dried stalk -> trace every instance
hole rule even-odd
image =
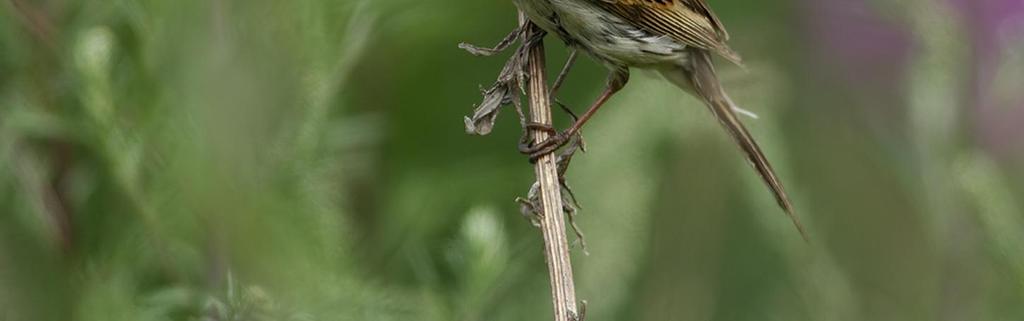
[[[556,154],[550,153],[539,158],[535,164],[535,175],[540,188],[540,203],[537,209],[540,214],[540,227],[542,231],[545,245],[545,254],[548,265],[555,321],[575,321],[580,319],[576,303],[576,298],[563,208],[562,188],[560,183]],[[529,113],[531,122],[541,124],[552,125],[551,103],[545,73],[545,57],[543,41],[532,41],[541,31],[527,21],[522,13],[519,14],[520,25],[529,25],[522,39],[524,46],[530,46],[527,50],[527,60],[526,69],[528,81]],[[539,144],[549,137],[549,133],[541,130],[533,130],[532,135],[535,143]]]
[[[521,45],[507,62],[495,83],[483,91],[483,100],[475,109],[472,115],[465,117],[465,126],[467,133],[475,135],[488,135],[492,130],[501,107],[513,104],[523,127],[528,123],[552,125],[550,91],[546,83],[544,47],[541,40],[545,33],[529,22],[520,11],[519,26],[493,48],[479,47],[465,42],[458,46],[476,56],[491,56],[506,50],[516,39],[520,40]],[[535,163],[536,181],[531,188],[527,198],[519,198],[523,213],[542,230],[550,278],[555,321],[580,321],[585,315],[586,301],[578,310],[566,232],[565,214],[568,214],[571,222],[578,208],[572,192],[563,176],[575,152],[584,148],[582,137],[576,136],[559,155],[550,153],[537,159]],[[522,143],[540,144],[549,137],[550,133],[542,130],[524,128],[526,134]],[[556,89],[564,79],[576,56],[574,51],[556,81]],[[530,108],[529,119],[521,107],[519,94],[524,91],[528,95]],[[586,254],[586,247],[582,234],[573,222],[573,227]]]

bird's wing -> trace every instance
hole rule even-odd
[[[703,0],[682,0],[682,4],[690,9],[707,17],[713,26],[716,33],[723,42],[729,39],[729,35],[728,33],[717,16],[710,8],[708,4]]]
[[[703,0],[590,0],[594,1],[607,10],[620,16],[639,27],[652,33],[667,36],[686,45],[714,52],[737,64],[741,61],[740,56],[726,45],[729,35],[717,17]]]

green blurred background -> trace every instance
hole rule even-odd
[[[508,54],[477,59],[456,48],[461,41],[492,45],[516,24],[511,1],[307,0],[4,0],[0,7],[0,321],[45,320],[550,320],[549,290],[539,231],[522,217],[513,199],[526,193],[532,181],[532,166],[515,149],[520,132],[514,112],[505,109],[492,136],[465,135],[462,119],[480,99],[479,87],[493,81]],[[784,180],[813,241],[804,244],[750,167],[701,104],[650,73],[635,71],[631,84],[585,128],[590,150],[576,159],[568,175],[582,206],[579,218],[591,255],[573,249],[578,295],[589,302],[586,320],[1024,320],[1024,94],[1024,6],[1017,0],[761,1],[711,0],[748,64],[747,70],[721,64],[722,81],[738,103],[762,117],[745,120]],[[583,57],[560,98],[578,111],[595,97],[604,81],[604,69]],[[549,65],[554,71],[566,54],[559,40],[548,39]]]

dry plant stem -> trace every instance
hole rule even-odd
[[[535,164],[535,174],[540,186],[540,201],[541,225],[545,246],[545,253],[549,270],[555,321],[576,321],[578,317],[575,290],[565,223],[556,157],[552,152],[540,157]],[[551,103],[545,76],[545,58],[543,42],[537,41],[528,51],[526,71],[529,79],[528,88],[530,115],[530,121],[539,124],[552,125]],[[529,24],[524,41],[525,45],[534,33],[542,32],[527,22],[524,16],[520,13],[520,25]],[[537,145],[549,138],[549,133],[541,130],[533,130],[532,136]]]
[[[570,54],[565,64],[560,72],[557,77],[551,88],[550,93],[553,97],[556,94],[563,84],[570,70],[574,65],[578,55],[578,51],[572,48]]]

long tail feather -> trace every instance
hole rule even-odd
[[[795,211],[783,186],[767,159],[754,139],[737,117],[734,111],[736,107],[721,87],[712,64],[711,57],[705,50],[691,50],[691,57],[692,69],[686,71],[693,91],[703,99],[715,116],[732,137],[747,156],[751,164],[774,194],[778,204],[789,217],[805,241],[809,240],[807,233],[796,215]]]

